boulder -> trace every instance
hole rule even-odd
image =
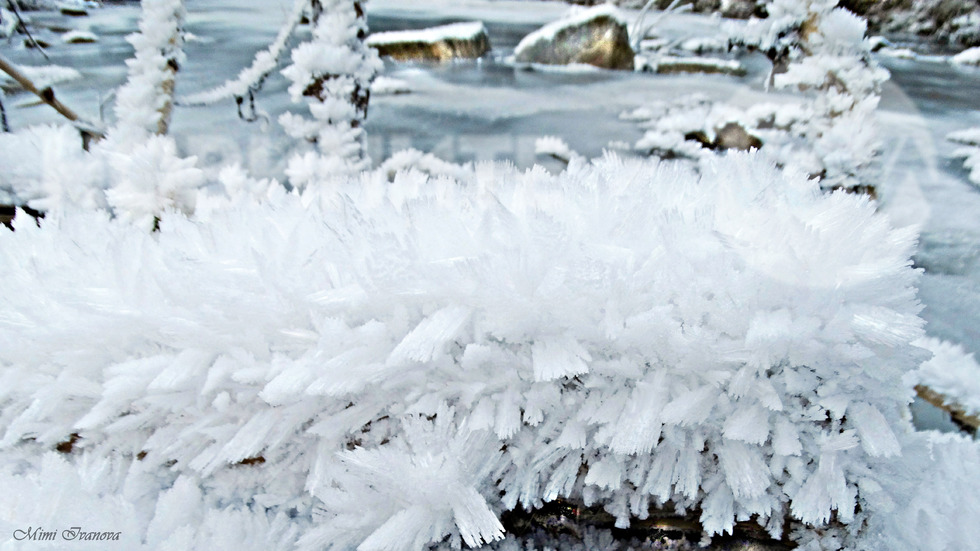
[[[369,36],[366,41],[367,46],[377,48],[379,55],[403,61],[447,61],[455,59],[473,59],[481,57],[490,51],[490,44],[486,29],[482,22],[465,22],[424,29],[376,33]]]
[[[606,69],[633,70],[635,53],[630,45],[626,24],[621,20],[616,9],[606,5],[583,11],[569,18],[557,21],[547,25],[525,37],[518,45],[515,51],[515,61],[525,63],[537,63],[551,65],[564,65],[576,63],[587,64]]]
[[[743,151],[762,148],[763,143],[759,138],[749,133],[746,129],[736,122],[730,122],[721,127],[715,129],[715,136],[713,140],[703,131],[690,132],[684,136],[685,140],[695,141],[707,148],[713,150],[727,150],[731,149]]]

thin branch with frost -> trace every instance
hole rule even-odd
[[[62,103],[55,96],[53,89],[49,86],[40,89],[12,63],[0,54],[0,69],[9,75],[25,89],[39,97],[41,101],[50,106],[73,123],[84,134],[96,137],[101,137],[105,134],[97,125],[80,118],[74,111]]]
[[[291,137],[316,144],[316,150],[290,158],[287,174],[294,185],[301,187],[342,175],[355,173],[367,167],[368,160],[365,152],[363,122],[367,115],[371,83],[381,66],[377,52],[364,44],[367,33],[366,16],[360,0],[310,0],[312,29],[312,39],[294,48],[291,53],[292,64],[281,72],[292,82],[289,92],[293,102],[306,104],[310,117],[286,112],[278,120]]]
[[[33,48],[39,51],[45,59],[50,61],[50,59],[43,47],[36,41],[20,13],[20,9],[18,0],[9,0],[8,4],[11,8],[18,22],[18,28],[22,29],[24,33],[27,37]]]
[[[681,0],[674,0],[663,10],[647,25],[643,25],[644,20],[651,7],[655,4],[656,0],[649,0],[642,9],[630,34],[633,38],[631,45],[634,52],[638,52],[643,39],[651,29],[655,28],[665,16],[675,11],[678,13],[691,9],[690,5],[678,7]]]
[[[179,99],[178,103],[183,106],[201,106],[213,104],[224,99],[233,98],[243,98],[255,90],[259,89],[264,81],[277,67],[285,51],[289,38],[301,21],[309,0],[296,0],[292,12],[274,40],[268,48],[256,54],[251,65],[240,72],[237,78],[230,80],[215,88]]]
[[[183,59],[182,46],[182,28],[185,10],[183,0],[147,0],[142,3],[143,9],[138,32],[126,38],[135,48],[135,56],[126,62],[129,67],[129,79],[117,92],[116,114],[119,120],[117,128],[128,133],[142,134],[146,133],[167,134],[172,109],[176,74]],[[122,139],[126,142],[138,136],[128,136]]]

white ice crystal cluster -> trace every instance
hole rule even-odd
[[[76,208],[85,210],[103,208],[107,205],[104,193],[105,172],[87,151],[82,150],[82,140],[77,130],[70,126],[43,125],[29,127],[10,133],[0,133],[0,166],[5,167],[0,173],[0,204],[25,205],[40,211],[58,211],[67,208]]]
[[[287,133],[295,139],[315,142],[315,150],[294,156],[289,162],[287,172],[290,181],[296,188],[355,173],[370,166],[364,150],[362,123],[366,115],[370,84],[382,65],[376,51],[365,46],[363,39],[368,33],[361,3],[348,0],[323,0],[313,15],[313,37],[292,50],[292,64],[281,72],[292,82],[289,92],[294,102],[305,102],[312,118],[292,113],[284,113],[279,120]]]
[[[890,469],[914,477],[899,455],[910,428],[904,419],[909,395],[901,376],[922,361],[915,272],[910,265],[915,232],[893,229],[864,196],[824,193],[803,174],[778,170],[757,156],[738,154],[705,161],[699,174],[676,164],[608,157],[591,162],[575,161],[560,175],[501,164],[479,164],[460,178],[380,170],[300,193],[269,186],[263,202],[200,198],[194,218],[164,211],[158,233],[139,232],[102,212],[52,214],[38,227],[17,217],[16,232],[0,231],[0,475],[3,486],[39,497],[49,472],[75,480],[93,519],[130,519],[147,549],[215,549],[238,536],[219,527],[260,532],[241,549],[418,549],[430,543],[474,547],[497,541],[510,550],[499,514],[561,498],[605,508],[624,527],[656,506],[695,514],[709,533],[730,532],[736,520],[755,520],[778,537],[787,518],[818,526],[834,520],[845,543],[876,522],[882,501],[907,506],[881,476]],[[44,510],[44,523],[70,522],[71,504],[57,501]],[[20,509],[0,507],[2,523],[21,522]],[[224,178],[252,188],[239,173]]]

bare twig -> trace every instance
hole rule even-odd
[[[104,136],[103,131],[96,125],[82,119],[72,110],[57,99],[51,87],[46,87],[39,89],[13,64],[0,54],[0,70],[8,74],[25,89],[39,97],[41,101],[49,105],[66,118],[74,123],[81,132],[99,138]]]
[[[14,13],[18,21],[18,26],[25,33],[33,47],[39,51],[45,59],[50,61],[50,59],[43,47],[37,42],[31,33],[27,25],[24,21],[21,15],[18,0],[8,0],[8,6],[10,6]]]

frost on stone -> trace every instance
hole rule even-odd
[[[141,189],[145,173],[108,194],[114,206],[144,225],[159,208],[158,232],[142,233],[102,212],[68,212],[0,234],[0,443],[8,459],[23,458],[15,479],[42,468],[37,453],[79,436],[68,458],[76,468],[102,457],[116,466],[93,474],[102,495],[128,503],[142,523],[196,509],[182,527],[157,520],[153,532],[186,549],[203,548],[221,515],[268,528],[263,542],[301,539],[300,548],[416,548],[427,544],[506,545],[497,519],[507,510],[535,508],[559,498],[605,509],[622,528],[664,502],[700,514],[708,533],[729,532],[737,519],[753,519],[779,537],[785,516],[820,525],[833,518],[854,527],[877,521],[875,503],[893,494],[878,474],[882,463],[898,469],[910,427],[902,420],[909,393],[900,378],[920,361],[916,272],[909,266],[915,232],[893,229],[863,196],[824,193],[803,174],[777,169],[756,153],[705,160],[699,173],[674,163],[606,158],[572,164],[561,175],[491,162],[430,175],[416,170],[378,170],[298,193],[256,182],[229,168],[220,178],[228,190],[191,205],[183,192],[200,175],[160,136],[111,168],[126,176],[153,166],[155,193]],[[96,500],[92,509],[111,511],[116,505]]]

